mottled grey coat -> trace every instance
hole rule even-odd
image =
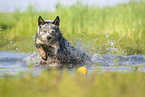
[[[65,64],[69,65],[71,64],[73,65],[82,64],[82,65],[87,63],[92,59],[88,55],[72,46],[71,45],[62,35],[59,26],[60,20],[58,16],[56,18],[54,21],[50,20],[48,20],[44,21],[41,16],[39,16],[38,21],[38,30],[35,36],[35,43],[36,47],[40,53],[41,56],[43,60],[44,61],[40,63],[46,63],[48,65],[52,65],[61,66]]]

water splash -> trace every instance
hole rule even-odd
[[[33,64],[31,65],[35,65],[41,61],[41,56],[34,51],[34,52],[30,54],[30,55],[23,59],[23,61],[27,63],[28,65]]]
[[[134,56],[136,55],[129,56],[125,56],[125,52],[126,51],[120,51],[119,48],[115,47],[115,43],[116,41],[111,39],[111,35],[109,35],[109,32],[106,32],[106,36],[105,34],[106,39],[105,50],[108,52],[105,55],[99,54],[99,50],[97,48],[96,51],[92,53],[94,54],[91,54],[92,58],[90,67],[91,66],[95,66],[98,65],[107,66],[124,65],[131,65],[140,64],[144,64],[144,56],[142,55]],[[42,60],[40,55],[34,51],[33,53],[29,54],[29,56],[25,57],[23,60],[24,63],[25,61],[27,65],[31,64],[35,65],[41,61]],[[84,43],[82,38],[77,38],[79,39],[73,39],[77,42],[75,42],[75,47],[84,52],[88,53],[87,50],[88,52],[87,46],[89,47],[91,45],[89,44],[86,46],[86,43]],[[13,46],[17,46],[16,45],[13,41],[9,41],[9,44],[12,44]],[[95,37],[97,38],[95,38],[93,39],[99,41],[99,37]],[[16,47],[16,50],[19,51],[19,48]],[[121,53],[122,55],[123,53],[124,57],[120,55]],[[120,39],[117,39],[117,41],[120,41]],[[90,47],[90,51],[91,53],[91,49]],[[92,42],[92,40],[89,41]]]

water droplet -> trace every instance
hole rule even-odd
[[[106,34],[106,38],[110,37],[109,36],[107,31]]]

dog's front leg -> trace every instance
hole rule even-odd
[[[43,48],[40,44],[44,44],[40,39],[36,38],[35,40],[35,42],[36,40],[35,45],[38,50],[40,54],[42,59],[45,60],[47,60],[47,57],[45,52]]]
[[[59,42],[57,41],[54,46],[55,50],[55,57],[58,59],[60,59],[61,55],[60,47],[59,46]]]
[[[57,41],[56,43],[51,46],[54,48],[55,48],[54,53],[54,57],[51,59],[54,60],[54,61],[57,66],[61,66],[60,57],[61,59],[61,51],[59,46],[59,42]]]
[[[38,49],[39,52],[43,60],[47,60],[47,57],[45,52],[42,47],[41,45]]]

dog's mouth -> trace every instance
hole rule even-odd
[[[52,35],[44,34],[39,36],[38,35],[36,42],[39,44],[49,45],[53,45],[57,40],[57,36],[55,35],[56,36]]]
[[[51,45],[55,43],[56,42],[56,38],[54,37],[48,36],[44,39],[42,39],[42,42],[47,45]]]

